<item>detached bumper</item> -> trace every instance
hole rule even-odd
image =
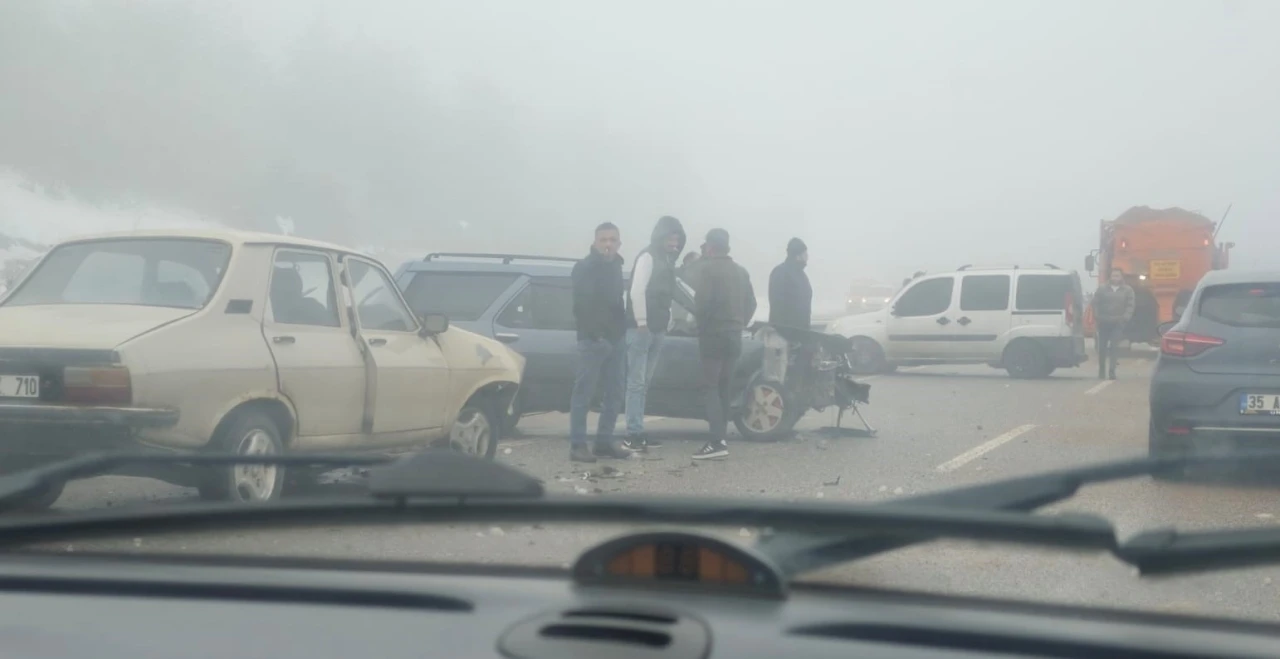
[[[50,424],[68,426],[110,426],[135,429],[173,426],[179,419],[179,411],[173,409],[125,407],[59,405],[12,403],[0,403],[0,424]]]

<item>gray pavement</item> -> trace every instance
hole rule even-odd
[[[872,405],[865,410],[880,434],[874,438],[822,438],[816,430],[833,422],[834,413],[810,413],[795,439],[774,443],[732,442],[727,460],[695,463],[688,458],[704,442],[704,423],[650,418],[649,430],[666,444],[635,460],[602,462],[588,469],[567,463],[566,417],[556,414],[526,418],[519,436],[503,442],[498,458],[545,480],[550,490],[589,496],[632,494],[877,501],[1051,469],[1146,454],[1148,360],[1124,360],[1118,382],[1098,382],[1090,368],[1060,371],[1044,381],[1017,381],[989,367],[923,367],[873,378]],[[807,577],[879,587],[1280,620],[1280,569],[1243,570],[1188,577],[1139,579],[1131,569],[1104,555],[937,541]],[[386,559],[425,559],[565,565],[590,544],[619,532],[621,528],[510,525],[475,527],[418,527],[394,529],[316,529],[112,540],[61,546],[59,550],[106,549],[318,555]],[[1277,487],[1228,483],[1161,483],[1144,478],[1089,488],[1059,508],[1101,514],[1113,520],[1125,535],[1156,526],[1176,525],[1180,528],[1273,525],[1280,513]],[[194,498],[192,491],[142,479],[100,478],[72,483],[57,507],[64,509],[109,506],[181,504]],[[753,529],[727,529],[726,536],[750,543]]]

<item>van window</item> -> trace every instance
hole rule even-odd
[[[1010,294],[1010,275],[967,275],[962,280],[960,307],[961,311],[1002,311],[1008,309]]]
[[[943,277],[919,282],[903,293],[894,306],[895,315],[901,317],[914,317],[935,315],[943,313],[950,307],[954,284],[954,277]]]
[[[1209,320],[1236,327],[1269,328],[1280,328],[1280,283],[1254,283],[1211,286],[1206,288],[1202,294],[1199,309],[1200,315]]]
[[[1015,306],[1017,311],[1063,311],[1068,293],[1072,290],[1070,275],[1032,274],[1018,276]]]

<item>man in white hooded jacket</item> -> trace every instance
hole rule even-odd
[[[627,365],[626,402],[627,448],[642,451],[661,445],[644,434],[644,419],[647,390],[657,366],[662,342],[671,324],[671,307],[676,284],[676,261],[686,242],[686,234],[678,219],[665,215],[657,221],[649,244],[635,257],[626,298],[627,324]]]

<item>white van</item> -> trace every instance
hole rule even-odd
[[[1077,273],[1051,266],[1029,269],[1015,267],[980,269],[965,266],[953,273],[919,276],[894,295],[884,310],[846,316],[827,325],[826,332],[852,338],[855,349],[853,364],[860,374],[887,372],[901,365],[986,363],[1007,370],[1012,376],[1022,378],[1045,378],[1058,368],[1072,368],[1088,360],[1083,335],[1081,282]]]

